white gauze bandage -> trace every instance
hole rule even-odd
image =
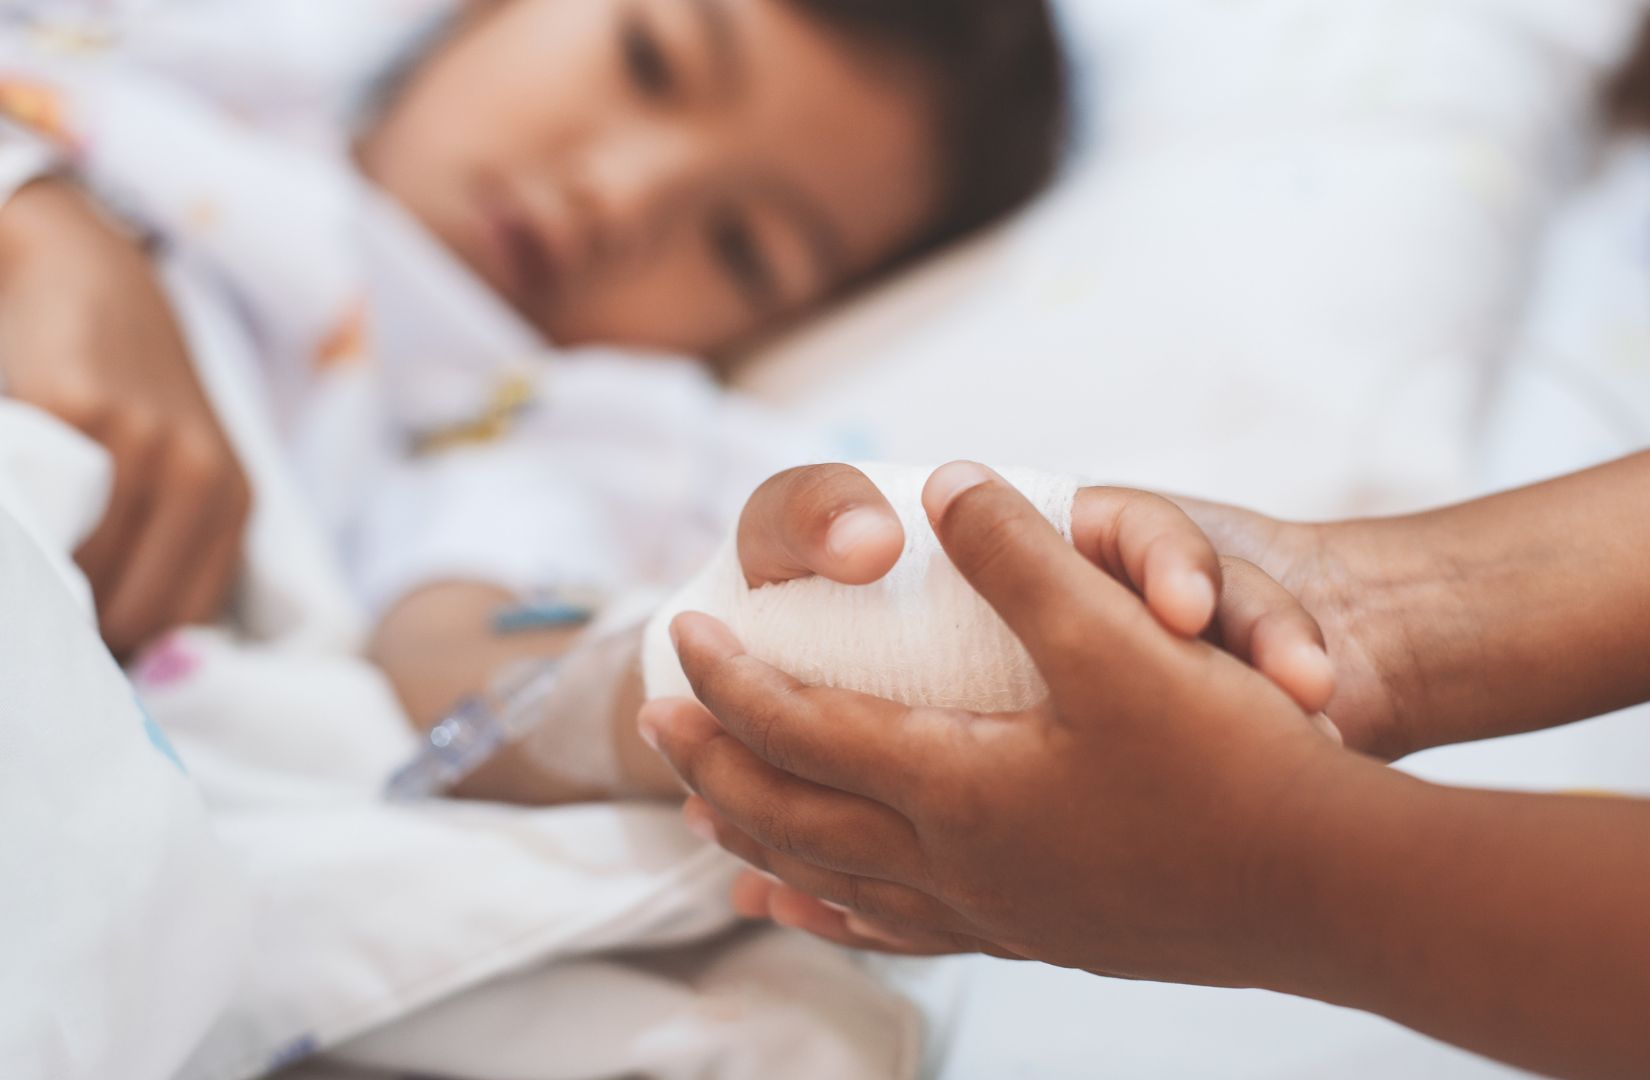
[[[732,537],[700,575],[653,616],[644,643],[644,672],[648,697],[693,696],[669,638],[670,620],[684,611],[704,612],[724,621],[752,655],[810,685],[852,690],[904,703],[996,712],[1028,708],[1043,699],[1048,689],[1021,643],[954,567],[934,535],[920,499],[931,469],[863,464],[861,468],[889,500],[904,526],[906,543],[898,564],[883,580],[864,586],[846,586],[815,577],[751,590],[747,585]],[[1069,540],[1073,504],[1079,485],[1074,479],[1024,470],[1000,471]]]

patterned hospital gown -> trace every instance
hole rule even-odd
[[[350,165],[349,146],[377,78],[455,5],[447,0],[0,0],[0,140],[41,140],[124,221],[152,242],[157,253],[208,274],[256,344],[269,405],[307,487],[338,537],[365,599],[379,606],[432,577],[475,576],[522,590],[572,587],[608,591],[680,579],[713,544],[753,485],[779,467],[824,455],[818,441],[721,392],[696,364],[659,358],[557,355],[416,224],[367,187]]]

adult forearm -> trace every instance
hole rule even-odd
[[[1371,766],[1324,789],[1325,799],[1271,881],[1280,915],[1277,941],[1296,966],[1275,988],[1372,1011],[1446,1041],[1527,1068],[1562,1076],[1650,1076],[1650,859],[1650,804],[1633,801],[1483,793],[1439,788]]]
[[[1378,654],[1377,664],[1387,675],[1405,751],[1554,726],[1650,700],[1650,457],[1649,453],[1553,482],[1426,514],[1328,527],[1325,542],[1346,565],[1348,618],[1360,625],[1360,641]]]

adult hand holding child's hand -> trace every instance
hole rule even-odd
[[[1073,515],[1073,550],[1009,486],[994,478],[959,503],[993,497],[961,521],[950,518],[946,483],[978,467],[955,466],[932,479],[924,501],[950,556],[1022,638],[1054,691],[1049,704],[1024,716],[996,717],[898,707],[847,693],[804,689],[746,656],[724,628],[704,618],[685,617],[679,625],[683,661],[698,693],[727,729],[691,702],[657,703],[644,717],[689,783],[714,803],[690,802],[689,815],[715,830],[726,845],[790,883],[786,886],[747,876],[735,892],[743,912],[770,915],[838,941],[920,951],[968,948],[1059,958],[949,900],[925,866],[913,890],[911,865],[872,873],[860,859],[901,858],[900,838],[936,854],[948,834],[973,854],[967,858],[992,881],[1015,879],[1016,856],[1052,865],[1014,839],[1027,814],[1048,820],[1033,831],[1055,838],[1062,813],[1079,813],[1071,836],[1089,832],[1088,818],[1119,816],[1102,781],[1104,765],[1078,753],[1073,731],[1099,739],[1109,733],[1088,722],[1114,711],[1107,701],[1074,719],[1061,713],[1087,697],[1125,695],[1189,722],[1198,714],[1186,708],[1218,653],[1203,646],[1198,660],[1149,692],[1132,656],[1150,644],[1197,650],[1187,639],[1207,631],[1290,690],[1293,701],[1230,657],[1220,658],[1281,712],[1283,727],[1319,747],[1331,745],[1312,729],[1311,719],[1331,696],[1334,682],[1316,625],[1285,591],[1247,562],[1219,558],[1201,531],[1174,505],[1153,495],[1091,488],[1080,494]],[[754,497],[742,523],[739,554],[753,586],[816,572],[851,584],[876,580],[898,560],[904,538],[897,518],[875,487],[854,469],[834,466],[794,471],[773,480]],[[1121,628],[1083,617],[1094,584],[1114,610],[1134,612],[1139,624]],[[990,821],[1000,823],[1005,850],[995,861],[973,844]],[[851,916],[812,900],[807,891],[861,912]],[[1073,874],[1098,863],[1068,851]],[[1072,792],[1094,792],[1094,807],[1073,805]],[[1187,756],[1187,769],[1208,761],[1206,746]],[[1066,650],[1064,679],[1049,651]],[[829,854],[847,847],[859,853],[843,862]],[[1106,749],[1114,767],[1131,754]],[[962,811],[970,827],[947,832]],[[1145,596],[1144,607],[1116,582]],[[1072,897],[1070,882],[1052,891]]]
[[[114,461],[114,486],[102,523],[76,555],[96,595],[103,634],[113,652],[125,656],[172,626],[211,619],[218,613],[236,572],[250,504],[250,487],[194,373],[179,330],[145,253],[101,219],[86,198],[64,182],[48,180],[29,185],[0,213],[0,365],[6,393],[55,415],[105,447]]]

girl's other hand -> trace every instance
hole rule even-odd
[[[0,368],[6,394],[47,411],[105,447],[114,462],[114,484],[102,523],[75,555],[95,593],[103,636],[114,654],[124,658],[168,628],[211,620],[221,611],[235,577],[251,503],[250,485],[193,370],[182,336],[149,260],[139,247],[109,224],[87,198],[65,182],[50,180],[26,186],[0,214]]]

